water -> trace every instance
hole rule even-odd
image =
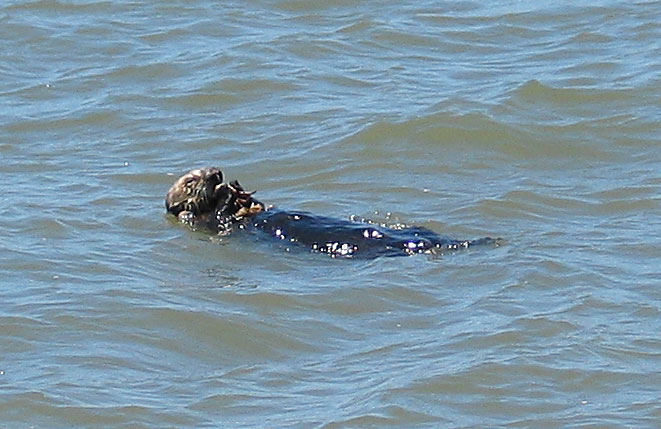
[[[344,1],[144,2],[39,0],[3,2],[0,8],[0,179],[4,185],[0,200],[0,421],[6,427],[276,427],[657,426],[661,420],[660,192],[661,2],[555,2],[547,7],[529,2],[387,2],[358,4]],[[181,227],[164,215],[164,194],[178,175],[202,165],[217,165],[268,204],[346,218],[350,215],[420,225],[455,238],[503,236],[506,245],[432,257],[342,261],[240,239],[219,239]]]

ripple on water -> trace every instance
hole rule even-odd
[[[658,283],[659,169],[658,1],[629,4],[454,3],[450,4],[383,2],[377,8],[345,1],[282,1],[265,4],[199,2],[130,3],[126,2],[5,1],[0,7],[0,94],[4,109],[0,117],[1,199],[0,307],[0,412],[6,425],[190,427],[384,426],[563,426],[572,425],[653,426],[658,419],[659,293]],[[351,215],[387,223],[416,224],[455,238],[504,237],[503,246],[428,256],[345,262],[276,246],[270,242],[189,231],[164,214],[163,197],[177,175],[201,165],[217,165],[267,203],[348,219]]]

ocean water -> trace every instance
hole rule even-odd
[[[661,27],[661,1],[479,2],[394,1],[374,2],[274,0],[241,2],[183,1],[5,0],[0,6],[0,239],[0,426],[7,427],[575,427],[658,427],[661,422]],[[502,237],[505,244],[440,255],[345,261],[234,236],[222,238],[188,230],[165,215],[164,196],[173,181],[189,168],[216,165],[267,204],[344,218],[354,215],[379,221],[420,225],[454,238]]]

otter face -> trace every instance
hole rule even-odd
[[[175,182],[166,196],[166,207],[168,212],[173,214],[182,222],[194,228],[205,226],[219,233],[228,233],[232,230],[232,226],[246,217],[252,216],[264,210],[265,206],[260,202],[252,198],[252,192],[247,192],[236,180],[229,183],[224,183],[222,172],[216,167],[206,167],[190,171]]]
[[[223,176],[221,171],[214,167],[206,167],[192,170],[177,180],[170,189],[166,197],[166,205],[167,211],[177,216],[184,211],[189,213],[194,216],[198,216],[213,211],[221,198],[220,192],[223,184]]]

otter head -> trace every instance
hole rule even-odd
[[[243,218],[260,212],[265,208],[262,203],[252,198],[252,192],[246,192],[237,180],[224,184],[222,172],[213,166],[193,170],[178,179],[171,188],[166,197],[166,207],[169,212],[177,216],[179,220],[192,226],[198,225],[201,221],[218,232],[230,230],[232,225]]]
[[[195,216],[203,215],[214,210],[220,197],[220,189],[223,184],[223,176],[221,171],[214,167],[206,167],[192,170],[177,180],[170,189],[166,197],[166,205],[167,211],[177,216],[184,212],[188,212]]]

